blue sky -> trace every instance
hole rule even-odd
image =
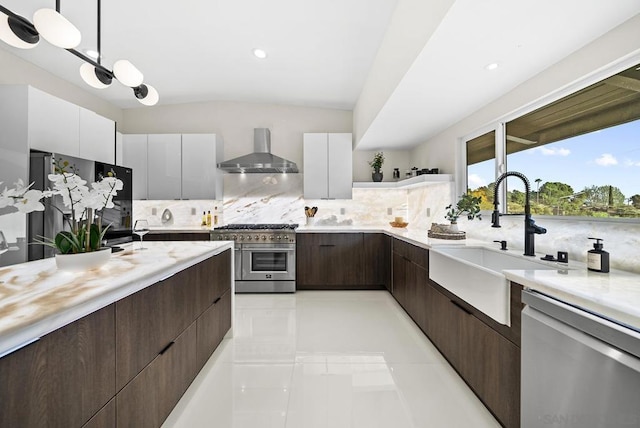
[[[588,186],[597,185],[612,185],[618,187],[627,198],[640,192],[640,119],[636,121],[568,139],[562,141],[509,155],[507,161],[508,170],[522,172],[528,177],[534,191],[537,186],[534,180],[538,178],[542,180],[541,185],[545,182],[563,182],[570,185],[577,192]],[[473,189],[494,182],[494,161],[490,160],[469,167],[469,187]],[[524,190],[517,179],[509,180],[509,187]]]

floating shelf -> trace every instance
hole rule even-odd
[[[353,182],[353,188],[378,189],[407,189],[421,187],[440,183],[453,182],[453,174],[425,174],[407,179],[397,181],[381,182]]]

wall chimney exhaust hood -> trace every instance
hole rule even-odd
[[[267,128],[254,128],[254,152],[250,154],[225,161],[218,164],[218,168],[230,173],[299,173],[296,163],[271,154],[270,130]]]

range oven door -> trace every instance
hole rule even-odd
[[[242,244],[242,280],[247,281],[290,281],[295,280],[295,244],[270,244],[266,245],[254,244]]]

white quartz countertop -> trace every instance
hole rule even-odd
[[[558,270],[508,270],[502,271],[507,279],[571,304],[601,315],[640,331],[640,274],[612,269],[609,273],[603,273],[588,271],[584,263],[569,260],[568,269],[558,263]],[[384,233],[388,235],[427,249],[445,245],[481,246],[496,249],[498,244],[469,239],[457,241],[433,239],[427,238],[427,230],[411,229],[351,226],[301,226],[296,231],[300,233]],[[537,254],[536,260],[545,255]],[[514,249],[510,252],[515,253],[519,251]]]
[[[123,245],[124,251],[113,253],[109,262],[100,268],[83,272],[69,272],[57,270],[54,258],[14,265],[0,268],[0,357],[51,332],[121,299],[228,249],[233,249],[233,243],[226,241],[208,241],[186,242],[173,241],[169,242],[144,242],[145,250],[138,250],[139,242]]]

